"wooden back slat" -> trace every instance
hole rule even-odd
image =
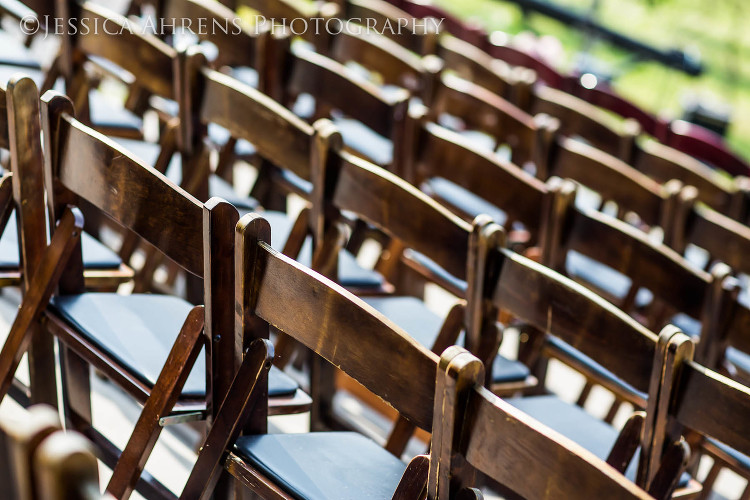
[[[151,243],[184,268],[197,276],[203,276],[203,205],[150,166],[143,164],[114,142],[82,124],[67,114],[63,114],[58,122],[59,130],[45,129],[45,133],[59,134],[59,141],[54,151],[50,152],[53,174],[67,189],[84,198],[124,227],[132,230]],[[169,207],[169,212],[164,213],[164,207]]]
[[[342,151],[339,155],[337,183],[331,201],[340,210],[353,212],[403,242],[406,246],[426,255],[447,271],[460,279],[466,279],[470,225],[422,193],[418,189],[385,170]]]
[[[661,183],[665,183],[672,179],[679,179],[686,185],[691,185],[697,188],[699,199],[720,212],[725,213],[729,210],[731,202],[731,194],[734,190],[732,181],[720,175],[709,167],[691,156],[659,143],[653,140],[647,140],[639,144],[633,163],[635,168]]]
[[[469,463],[503,485],[507,485],[524,498],[568,498],[651,499],[648,495],[621,474],[578,444],[552,431],[481,387],[475,387],[470,393],[467,408],[466,438],[462,444],[462,452]],[[533,481],[529,476],[529,464],[533,464],[534,474]]]
[[[649,290],[660,299],[665,301],[677,309],[695,318],[700,318],[706,294],[711,278],[709,274],[693,267],[673,250],[651,241],[647,234],[621,221],[595,211],[575,208],[572,212],[572,216],[566,231],[564,245],[570,250],[574,250],[592,258],[625,275],[640,286]]]
[[[625,210],[635,212],[649,225],[659,225],[663,199],[661,187],[658,183],[619,160],[590,146],[568,138],[560,138],[554,154],[550,173],[559,177],[572,179],[592,189],[601,195],[604,200],[613,200]]]
[[[631,151],[623,151],[623,143],[628,140],[632,143],[633,137],[625,135],[622,130],[622,123],[617,124],[614,118],[606,114],[603,110],[565,92],[545,86],[538,86],[534,88],[535,99],[531,109],[532,114],[544,113],[557,118],[560,122],[560,132],[569,137],[579,136],[598,149],[619,158],[626,160]]]
[[[375,85],[365,81],[357,81],[347,76],[347,69],[336,61],[307,50],[293,51],[292,73],[288,82],[288,90],[295,94],[305,93],[314,96],[316,101],[341,111],[348,116],[365,124],[375,132],[385,137],[391,137],[394,125],[394,107],[396,103],[406,99],[407,95],[406,91],[388,97]]]
[[[535,327],[558,337],[609,369],[613,373],[642,392],[648,392],[652,361],[656,343],[656,336],[629,316],[589,290],[543,266],[507,250],[500,250],[502,261],[499,278],[493,294],[494,304]]]
[[[374,20],[376,30],[392,39],[412,52],[422,55],[432,53],[436,44],[436,37],[415,32],[410,29],[415,18],[399,8],[384,0],[348,0],[345,5],[345,18],[350,19],[363,19]],[[399,20],[403,23],[402,28],[398,29]],[[387,29],[387,25],[391,26],[395,29]]]
[[[419,148],[422,153],[416,164],[418,178],[442,177],[464,188],[505,211],[510,219],[521,222],[533,232],[539,230],[540,212],[546,188],[543,182],[510,163],[502,161],[495,153],[481,151],[473,147],[460,135],[433,123],[425,123],[421,136]]]
[[[197,26],[199,22],[205,23],[206,29],[198,29],[192,30],[201,41],[210,41],[218,50],[217,59],[213,62],[218,66],[245,66],[255,68],[257,64],[256,57],[258,50],[259,38],[252,28],[240,22],[234,12],[223,4],[215,0],[167,0],[166,5],[166,18],[193,22],[193,26]]]
[[[379,74],[385,84],[400,86],[412,90],[419,90],[424,70],[421,58],[406,49],[387,37],[365,32],[363,26],[360,33],[354,28],[344,31],[333,38],[332,47],[330,56],[340,63],[355,62],[370,70]]]
[[[133,74],[140,86],[157,95],[168,98],[174,98],[173,77],[173,60],[176,55],[175,50],[154,36],[141,34],[139,28],[127,19],[99,5],[87,1],[81,8],[77,21],[79,22],[75,43],[76,48],[88,56],[97,56],[105,59]],[[82,23],[89,23],[88,30]],[[107,30],[103,29],[106,22]]]
[[[512,151],[514,162],[520,164],[534,160],[534,145],[537,138],[536,127],[531,116],[498,95],[480,86],[451,74],[443,74],[437,89],[431,112],[435,114],[445,113],[459,117],[466,123],[467,128],[482,131],[495,138],[500,142],[508,144]]]
[[[278,166],[289,170],[304,179],[310,179],[310,141],[313,131],[312,126],[306,123],[280,104],[264,94],[222,73],[203,68],[203,96],[200,112],[201,121],[205,124],[214,123],[228,129],[233,137],[246,139],[254,145],[261,156],[272,161]]]
[[[736,301],[732,301],[730,305],[733,309],[730,313],[730,318],[729,323],[726,329],[726,342],[733,347],[745,353],[750,353],[750,309]]]
[[[256,268],[261,270],[254,313],[274,327],[291,336],[351,376],[375,394],[387,402],[416,425],[427,430],[431,429],[437,356],[411,338],[386,318],[338,285],[277,252],[265,243],[259,243]],[[408,383],[404,383],[404,373],[408,373]]]
[[[708,251],[712,257],[722,261],[738,272],[750,273],[750,261],[747,257],[750,253],[750,228],[707,207],[699,204],[695,205],[686,225],[685,242],[691,243]]]
[[[510,74],[511,70],[510,66],[501,60],[493,58],[476,46],[451,36],[441,37],[438,55],[443,59],[446,69],[453,71],[460,77],[472,82],[502,97],[509,97],[513,84]]]
[[[682,365],[676,394],[672,398],[672,412],[679,422],[689,428],[717,439],[746,455],[750,455],[750,437],[744,424],[750,420],[750,389],[732,380],[691,361],[687,361]]]

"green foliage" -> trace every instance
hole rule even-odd
[[[750,30],[746,29],[750,13],[750,2],[742,0],[601,0],[596,19],[604,25],[656,46],[664,48],[678,48],[698,52],[707,70],[701,77],[692,77],[653,62],[633,61],[631,55],[598,40],[588,48],[595,57],[611,65],[618,75],[614,82],[615,89],[650,111],[674,117],[680,115],[683,102],[690,94],[728,104],[732,110],[732,120],[728,140],[737,151],[750,159]],[[524,15],[514,3],[500,0],[433,0],[439,5],[479,24],[489,31],[500,30],[515,34],[525,30],[553,35],[562,42],[567,55],[556,65],[562,69],[569,69],[573,63],[575,54],[586,47],[585,35],[556,21],[537,14]],[[587,13],[594,0],[549,0]]]

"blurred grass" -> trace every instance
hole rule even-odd
[[[596,19],[606,26],[661,48],[678,48],[699,53],[705,69],[701,77],[692,77],[654,62],[632,60],[633,56],[599,40],[587,47],[584,34],[550,18],[532,13],[525,17],[515,4],[501,0],[434,0],[440,5],[464,18],[477,23],[489,31],[500,30],[515,34],[525,30],[557,37],[565,49],[565,57],[555,65],[564,70],[572,68],[576,53],[587,48],[593,56],[614,72],[613,86],[622,94],[653,113],[679,118],[685,101],[694,96],[706,102],[718,102],[730,107],[732,121],[727,138],[731,146],[746,158],[750,158],[750,32],[747,28],[750,20],[750,2],[744,0],[601,0]],[[557,3],[586,13],[592,4],[592,0],[552,0]]]

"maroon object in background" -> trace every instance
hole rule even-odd
[[[433,5],[427,0],[386,0],[414,17],[433,17],[445,20],[441,26],[451,34],[482,49],[492,56],[515,66],[522,66],[535,70],[540,80],[550,86],[567,92],[600,107],[613,112],[625,118],[632,118],[639,122],[643,130],[665,144],[736,176],[743,175],[750,175],[750,163],[731,150],[721,136],[701,126],[680,120],[671,121],[662,119],[644,110],[627,99],[619,95],[605,83],[599,83],[593,88],[587,88],[581,85],[579,77],[574,75],[564,75],[543,61],[533,55],[510,46],[493,43],[485,30],[479,26],[468,24],[441,8]]]

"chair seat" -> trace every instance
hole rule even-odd
[[[734,449],[714,439],[709,438],[708,440],[710,444],[719,449],[723,453],[727,455],[733,459],[742,468],[746,470],[750,470],[750,457],[741,453]]]
[[[425,255],[411,249],[407,249],[404,253],[405,257],[414,261],[415,263],[424,268],[434,275],[436,280],[447,284],[456,290],[463,291],[467,290],[467,285],[466,281],[460,279],[451,274]]]
[[[632,281],[626,276],[607,266],[576,251],[568,251],[566,258],[566,268],[568,275],[574,278],[578,278],[609,295],[621,300],[625,298],[631,286]],[[653,299],[653,295],[647,290],[642,288],[636,294],[635,303],[636,307],[646,307]]]
[[[186,318],[193,305],[174,296],[146,294],[122,295],[107,293],[85,293],[79,295],[57,296],[50,301],[54,309],[69,323],[105,352],[121,363],[144,383],[151,385],[155,383]],[[183,388],[182,396],[192,398],[201,398],[205,396],[205,356],[200,354]],[[269,396],[292,396],[298,387],[297,383],[282,371],[272,367],[269,377]]]
[[[591,372],[593,376],[615,381],[625,390],[646,400],[648,395],[619,378],[600,364],[595,361],[559,338],[551,335],[547,336],[547,342],[566,355],[587,368]]]
[[[19,38],[4,30],[0,30],[0,44],[3,48],[0,57],[0,65],[7,65],[24,67],[38,70],[41,69],[41,63],[35,56],[32,50],[25,46]]]
[[[564,402],[554,395],[546,395],[521,398],[510,398],[505,400],[509,403],[553,430],[572,440],[605,461],[619,435],[618,431],[613,427],[591,415],[578,406]],[[635,481],[639,452],[636,452],[624,475],[631,481]],[[686,486],[690,480],[690,475],[682,474],[678,483],[678,487]]]
[[[432,348],[443,324],[444,320],[427,308],[423,301],[414,297],[402,296],[388,296],[386,297],[366,297],[362,299],[379,312],[388,318],[405,331],[418,342],[428,348]],[[498,355],[493,362],[493,383],[504,383],[524,381],[529,375],[530,371],[523,363]],[[463,332],[457,337],[456,344],[463,345]]]
[[[332,121],[338,127],[345,145],[368,158],[378,165],[382,166],[386,166],[391,164],[393,160],[393,145],[390,140],[376,133],[361,122],[357,120],[346,118],[336,118]]]
[[[138,134],[142,133],[143,124],[142,119],[127,109],[122,104],[118,104],[98,90],[93,90],[89,92],[89,111],[91,122],[96,127],[111,129],[129,130]]]
[[[122,262],[118,255],[103,244],[88,234],[84,232],[81,237],[84,269],[118,269]],[[17,270],[20,266],[19,250],[17,226],[17,220],[14,213],[12,214],[0,239],[0,269],[5,270]]]
[[[504,225],[507,218],[507,214],[499,208],[460,186],[444,178],[437,177],[429,180],[424,184],[423,188],[427,193],[444,202],[467,215],[472,219],[481,214],[488,214],[498,225]]]
[[[744,352],[732,347],[727,347],[725,354],[726,359],[732,364],[744,372],[750,374],[750,355]]]
[[[350,252],[343,250],[339,255],[338,270],[339,283],[346,288],[369,289],[378,289],[382,287],[385,281],[382,275],[376,271],[362,267]],[[281,251],[291,232],[294,221],[285,213],[273,211],[266,211],[261,214],[269,221],[271,228],[271,244],[276,250]],[[312,263],[312,239],[307,237],[296,260],[306,266],[310,267]]]
[[[546,395],[521,398],[510,398],[505,401],[552,429],[582,446],[601,459],[606,460],[618,436],[618,432],[615,428],[591,415],[578,406],[564,402],[554,395]],[[625,474],[629,479],[634,480],[637,469],[637,460],[632,460]]]
[[[15,65],[10,65],[0,64],[0,81],[4,82],[4,86],[9,81],[12,76],[17,75],[23,75],[32,79],[38,88],[40,88],[44,82],[45,76],[41,70],[23,66]]]
[[[238,455],[269,478],[294,498],[308,500],[388,499],[393,495],[406,468],[405,464],[371,440],[357,433],[347,432],[318,432],[301,434],[270,434],[239,437],[234,448]]]
[[[231,185],[225,180],[215,175],[209,176],[209,197],[215,196],[220,197],[232,204],[240,210],[256,210],[259,204],[255,199],[249,196],[245,197],[237,193]],[[119,138],[113,138],[116,142],[124,147],[138,158],[148,165],[155,165],[161,150],[160,145],[144,141]],[[166,175],[172,182],[179,185],[182,178],[181,159],[179,154],[174,154],[167,168]]]

